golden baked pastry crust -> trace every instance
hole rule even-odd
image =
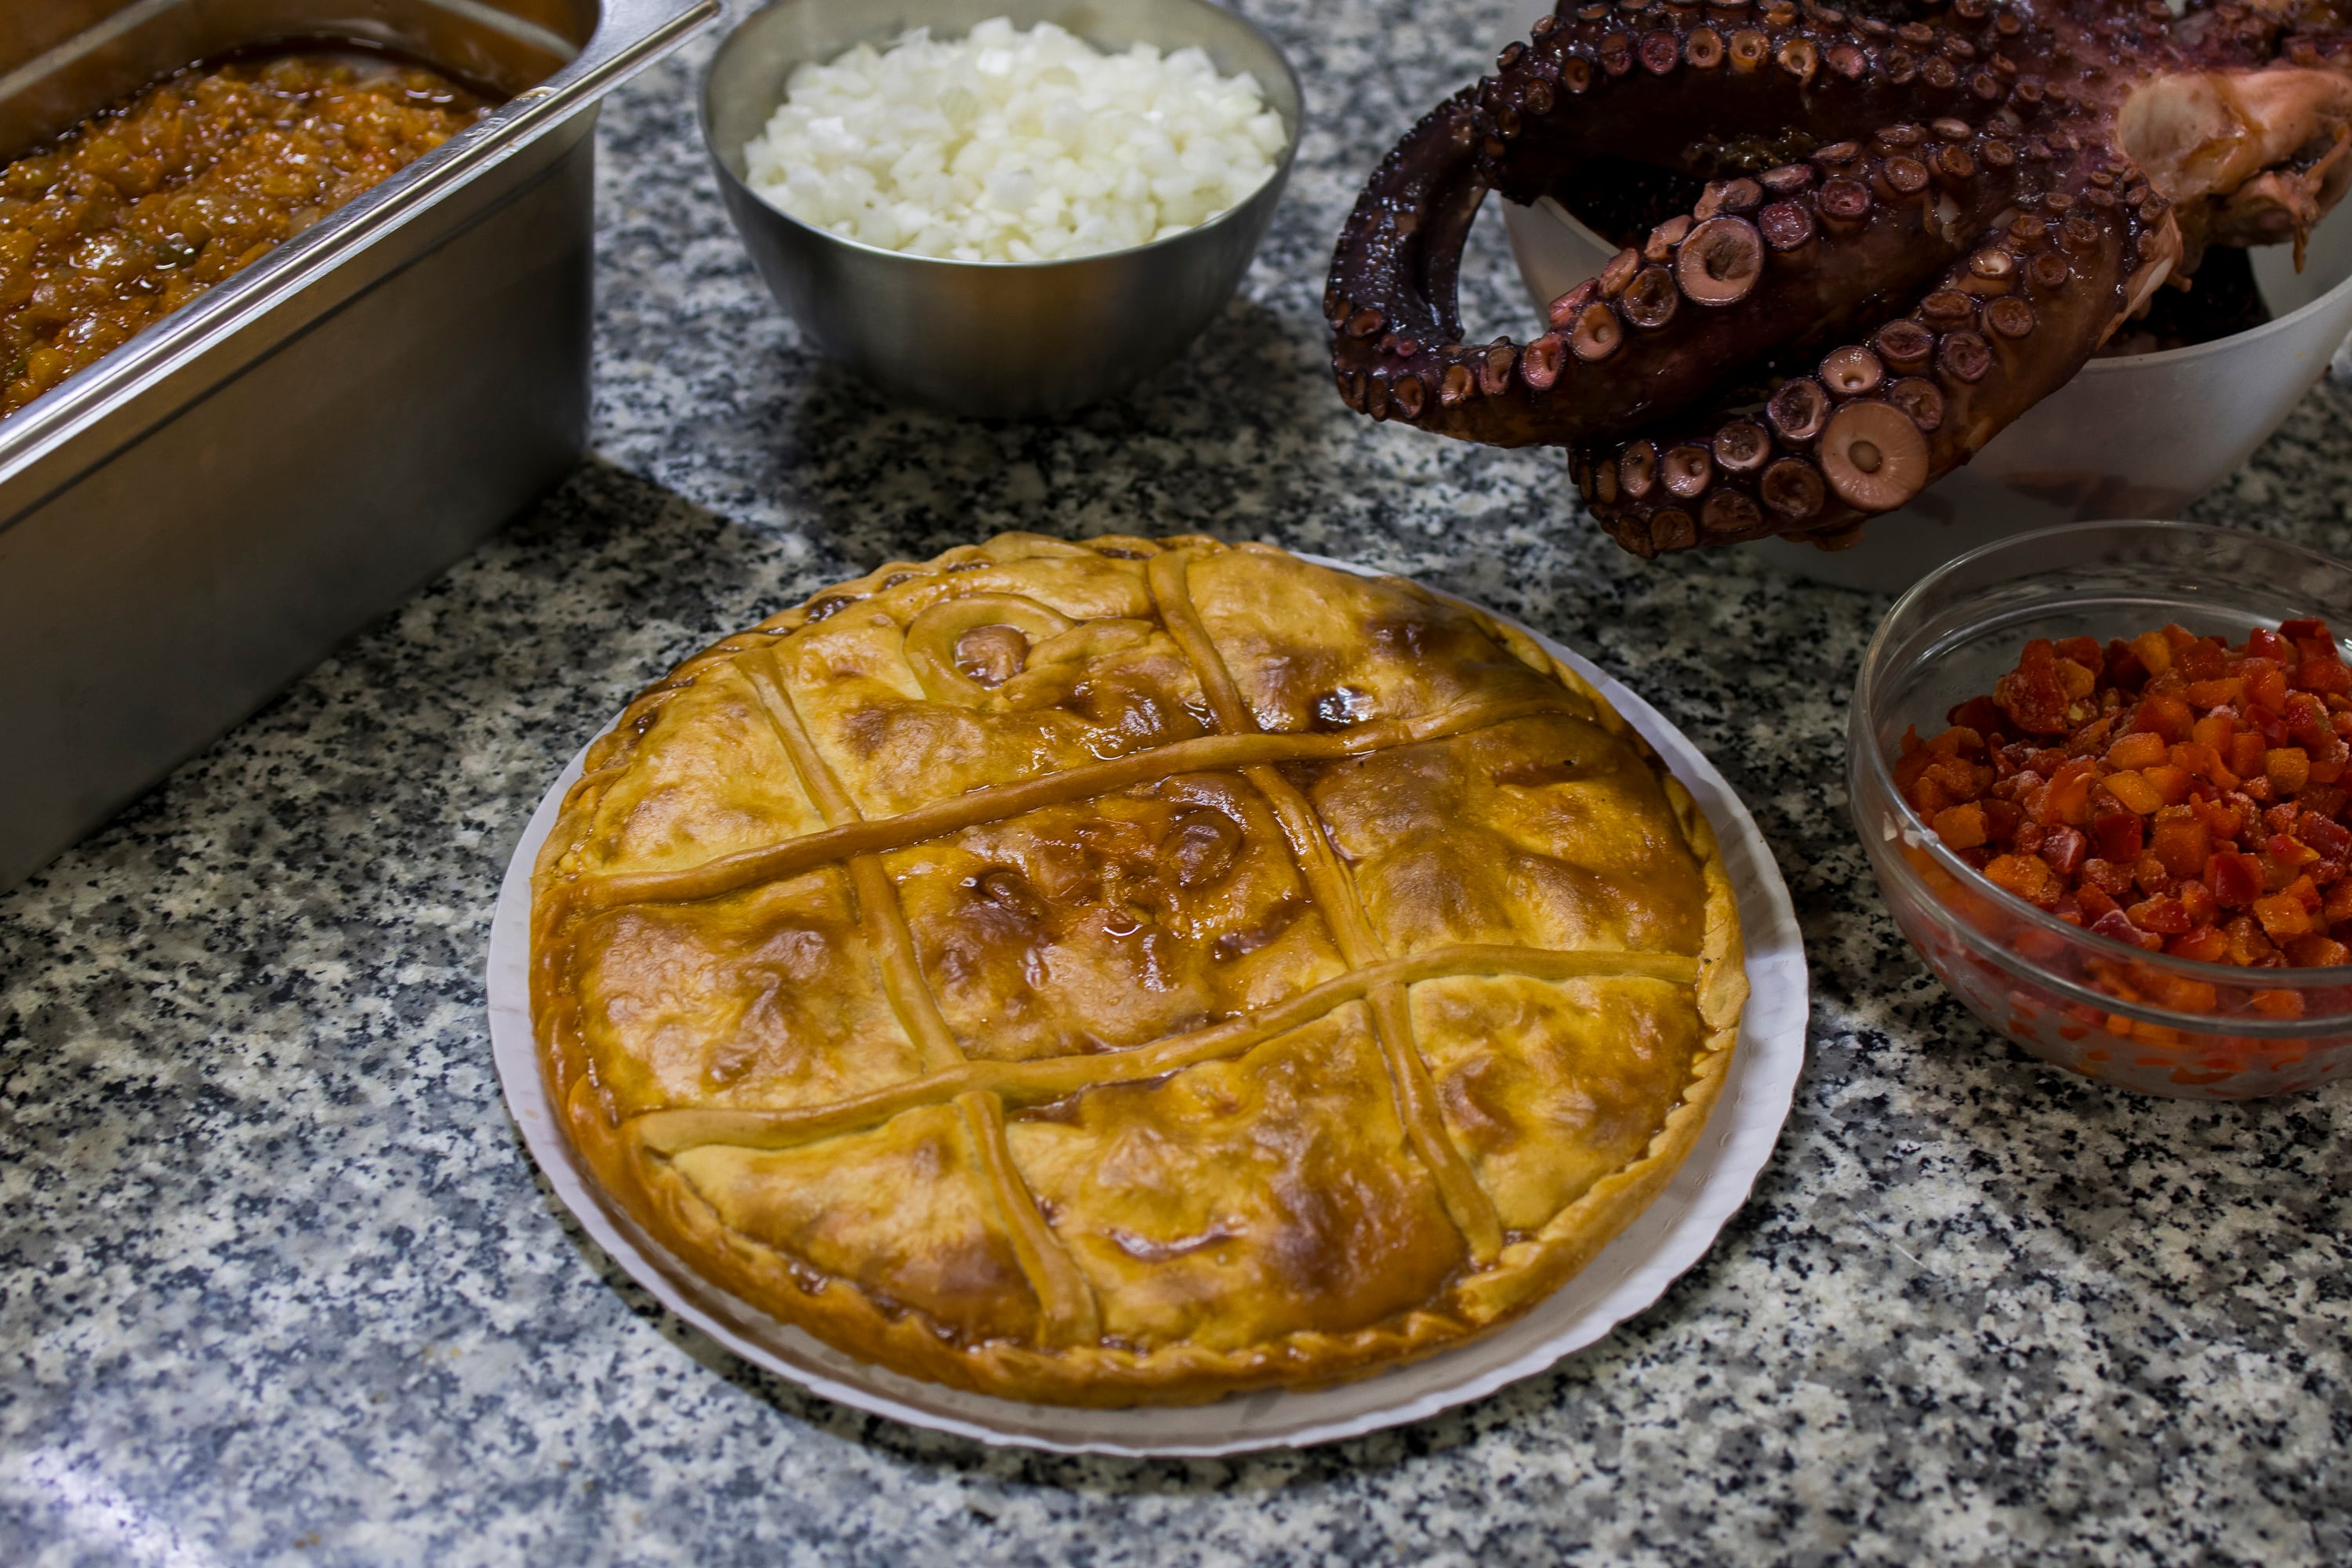
[[[1657,1194],[1693,1145],[1724,1079],[1746,991],[1735,902],[1708,826],[1688,795],[1596,693],[1519,633],[1407,583],[1335,573],[1265,547],[1113,537],[1072,543],[1012,533],[835,588],[680,665],[596,742],[534,868],[532,1015],[551,1094],[601,1190],[686,1266],[763,1311],[897,1371],[1013,1399],[1097,1405],[1184,1402],[1358,1376],[1486,1331],[1559,1286]]]

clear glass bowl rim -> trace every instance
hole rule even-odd
[[[2145,520],[2120,520],[2063,525],[1995,541],[1948,561],[1899,596],[1880,623],[1863,658],[1850,708],[1849,772],[1868,770],[1869,781],[1919,833],[1919,846],[1947,874],[1968,880],[2030,930],[2046,932],[2096,955],[2137,963],[2184,978],[2239,988],[2305,992],[2352,986],[2352,964],[2301,968],[2255,969],[2195,961],[2133,946],[2071,924],[1999,887],[1949,849],[1895,787],[1887,760],[1874,743],[1876,687],[1892,655],[1890,630],[1916,602],[1962,569],[1987,557],[2089,530],[2135,529],[2242,540],[2247,532],[2199,523]],[[2332,1022],[2352,1030],[2352,1008],[2289,1019],[2253,1018],[2185,1012],[2105,994],[2049,969],[1956,918],[1949,925],[1953,934],[1984,956],[2040,984],[2107,1012],[2197,1034],[2283,1038],[2326,1032]],[[2338,573],[2352,574],[2352,567],[2318,552],[2266,535],[2255,535],[2268,547],[2296,554]],[[1943,907],[1925,880],[1898,855],[1889,859],[1925,903]],[[1849,807],[1858,836],[1873,830],[1858,819],[1860,792],[1849,789]]]

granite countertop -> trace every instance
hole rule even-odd
[[[0,1560],[19,1563],[935,1563],[1047,1564],[1882,1561],[2315,1563],[2352,1559],[2352,1088],[2227,1108],[2132,1100],[2045,1070],[1981,1027],[1934,982],[1891,926],[1848,826],[1840,778],[1843,704],[1883,598],[1794,584],[1755,552],[1634,562],[1581,520],[1556,455],[1475,449],[1349,416],[1330,392],[1318,303],[1328,245],[1355,185],[1395,133],[1521,29],[1534,6],[1487,0],[1250,0],[1306,79],[1311,131],[1273,234],[1237,299],[1188,356],[1129,395],[1061,425],[982,426],[889,407],[809,354],[759,287],[726,223],[692,134],[689,87],[709,39],[625,89],[604,118],[595,453],[560,491],[0,904]],[[507,858],[541,793],[575,747],[668,662],[838,577],[1013,527],[1057,533],[1199,531],[1357,557],[1503,607],[1583,649],[1649,697],[1711,755],[1753,809],[1795,896],[1814,977],[1810,1058],[1779,1152],[1717,1246],[1650,1310],[1568,1363],[1459,1412],[1347,1445],[1223,1462],[1127,1463],[997,1451],[852,1414],[740,1363],[634,1288],[559,1210],[509,1122],[491,1068],[481,974],[491,907]],[[2352,396],[2323,385],[2200,515],[2351,551]],[[1507,260],[1485,230],[1468,268],[1472,323],[1517,318]]]

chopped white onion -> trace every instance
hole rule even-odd
[[[1002,16],[979,24],[964,40],[937,41],[919,27],[882,53],[862,45],[826,65],[803,65],[792,74],[785,100],[745,153],[749,184],[767,201],[807,224],[880,247],[960,260],[1028,261],[1079,257],[1140,245],[1205,223],[1243,202],[1271,177],[1286,132],[1249,73],[1223,78],[1198,47],[1164,54],[1147,43],[1108,57],[1050,22],[1024,33]]]

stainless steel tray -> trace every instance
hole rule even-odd
[[[563,476],[583,449],[587,415],[594,110],[601,95],[718,15],[718,0],[68,0],[0,10],[0,158],[9,157],[179,64],[247,45],[328,37],[383,43],[515,96],[487,120],[0,424],[0,889],[30,873],[303,671],[350,632],[398,602]]]

